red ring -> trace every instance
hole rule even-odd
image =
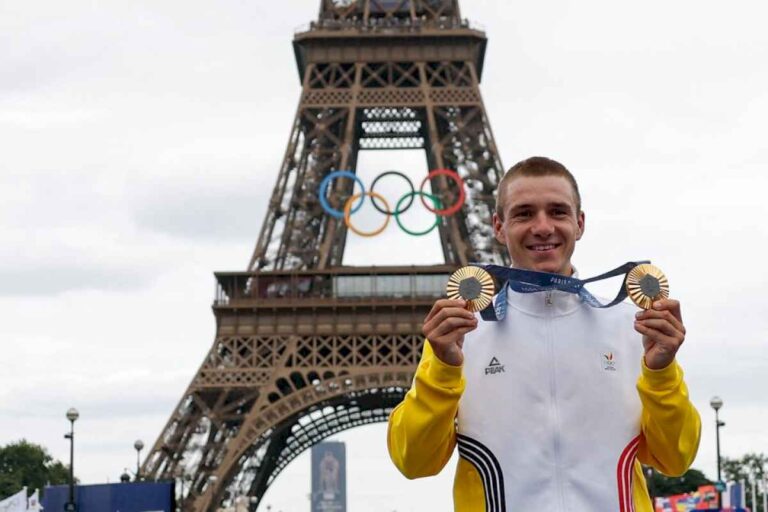
[[[437,169],[430,172],[422,182],[419,190],[422,194],[424,191],[424,187],[429,180],[435,176],[444,175],[448,176],[457,183],[459,191],[459,198],[455,204],[445,209],[440,210],[436,210],[432,208],[426,203],[424,195],[420,196],[422,203],[427,210],[439,216],[447,216],[452,215],[458,211],[463,205],[465,201],[465,197],[464,182],[457,172],[449,169]]]

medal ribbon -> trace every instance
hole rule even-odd
[[[607,304],[603,304],[597,299],[585,288],[585,284],[626,274],[639,264],[650,263],[648,260],[638,262],[629,262],[603,274],[582,280],[564,275],[505,267],[489,264],[471,264],[485,270],[496,279],[500,290],[496,297],[496,301],[481,311],[481,317],[487,321],[496,321],[505,319],[507,306],[507,287],[518,293],[530,293],[557,290],[577,295],[589,306],[597,308],[606,308],[611,307],[623,301],[627,296],[626,288],[622,285],[615,299]]]

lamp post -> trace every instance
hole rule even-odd
[[[69,490],[69,499],[65,506],[65,512],[72,512],[76,511],[76,507],[74,493],[74,475],[73,468],[74,446],[74,423],[79,417],[79,412],[73,407],[66,411],[66,418],[71,422],[71,428],[69,433],[65,434],[65,438],[70,440]]]
[[[144,446],[143,441],[139,439],[134,442],[134,447],[137,451],[137,455],[136,472],[135,481],[140,481],[140,453]]]
[[[653,486],[653,474],[654,470],[650,465],[645,468],[648,491],[650,497],[653,505],[655,502],[655,498],[654,496],[655,490]]]
[[[720,440],[719,433],[720,427],[725,426],[725,422],[719,420],[718,411],[723,405],[723,401],[720,397],[716,396],[711,398],[710,403],[715,412],[716,428],[716,438],[717,460],[717,470],[718,492],[718,502],[721,509],[722,507],[722,491],[721,489],[723,484],[721,478],[721,467],[720,444]]]

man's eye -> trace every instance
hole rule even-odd
[[[557,217],[562,217],[567,216],[568,212],[566,210],[562,210],[558,209],[553,211],[553,215]]]
[[[531,217],[531,212],[527,211],[521,211],[514,214],[515,219],[516,218],[521,218],[519,219],[527,218]]]

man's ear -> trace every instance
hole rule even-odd
[[[492,220],[494,235],[497,241],[503,245],[506,245],[506,243],[503,232],[503,221],[495,211],[492,216]]]
[[[585,229],[585,215],[583,211],[580,211],[577,217],[578,233],[577,237],[576,235],[576,240],[580,240],[582,237],[584,233]]]

